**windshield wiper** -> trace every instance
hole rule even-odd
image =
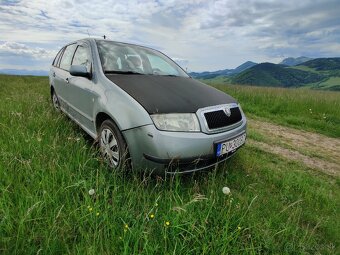
[[[111,71],[106,71],[103,73],[112,74],[132,74],[141,75],[145,75],[142,73],[131,71],[121,71],[113,70]]]

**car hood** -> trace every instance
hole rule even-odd
[[[166,76],[146,75],[132,75],[110,74],[106,74],[106,77],[126,92],[144,107],[149,114],[160,113],[195,113],[200,108],[222,104],[236,103],[236,100],[230,96],[212,87],[191,78]]]

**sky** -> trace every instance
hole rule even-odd
[[[284,57],[340,57],[340,0],[279,0],[275,1],[231,0],[126,0],[84,1],[60,0],[44,1],[34,0],[0,0],[0,69],[48,70],[51,63],[58,50],[66,43],[89,36],[98,37],[105,35],[111,40],[140,44],[160,50],[189,71],[209,71],[234,68],[246,61],[279,63]]]

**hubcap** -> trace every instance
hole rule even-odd
[[[120,157],[119,152],[119,147],[116,138],[113,133],[110,129],[104,128],[101,133],[100,143],[101,151],[103,156],[108,162],[111,166],[116,167],[118,166],[119,161]]]
[[[52,99],[54,107],[58,110],[59,110],[59,102],[57,97],[55,93],[53,93]]]

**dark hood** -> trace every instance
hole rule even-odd
[[[210,86],[206,85],[191,78],[179,77],[148,75],[134,75],[106,74],[107,78],[125,91],[143,106],[147,110],[149,114],[158,113],[195,113],[200,108],[221,104],[236,103],[236,100],[230,96]]]

